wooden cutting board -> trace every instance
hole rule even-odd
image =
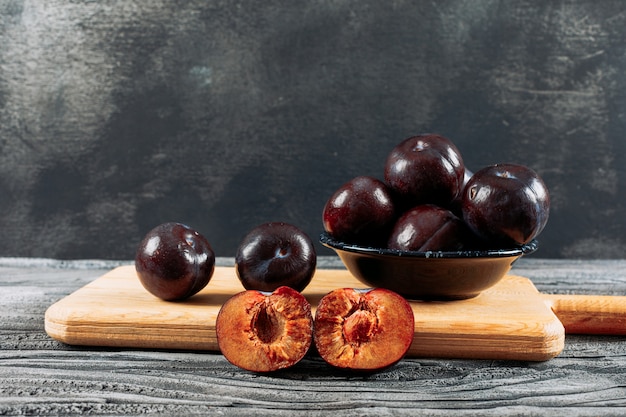
[[[541,361],[556,357],[564,348],[565,332],[619,334],[626,334],[626,297],[596,296],[564,296],[540,294],[529,279],[508,274],[500,283],[476,297],[468,300],[437,302],[411,302],[415,317],[415,335],[407,357],[499,359]],[[243,290],[233,267],[216,267],[214,275],[207,287],[192,298],[181,302],[165,302],[151,295],[140,284],[133,265],[116,268],[50,306],[45,315],[45,330],[54,339],[72,345],[218,351],[215,329],[215,321],[221,305],[232,295]],[[303,293],[312,304],[313,310],[323,295],[339,287],[363,288],[362,284],[344,269],[328,270],[318,269],[310,284]]]

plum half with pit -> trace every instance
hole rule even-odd
[[[454,251],[461,250],[467,247],[470,241],[471,233],[463,221],[449,210],[430,204],[423,204],[415,207],[405,212],[396,222],[388,241],[388,248],[403,251]]]
[[[159,225],[148,232],[139,244],[135,258],[135,267],[139,280],[146,290],[157,297],[167,301],[182,300],[190,297],[204,288],[208,283],[213,275],[215,264],[215,254],[206,237],[190,227],[180,223],[168,222]]]
[[[255,372],[269,372],[293,366],[305,356],[311,346],[313,323],[310,303],[303,295],[289,287],[283,286],[270,293],[253,290],[247,290],[230,297],[221,307],[216,320],[216,330],[218,345],[222,354],[231,363],[243,369]]]
[[[404,357],[413,341],[415,324],[412,307],[406,299],[391,290],[381,288],[369,289],[338,288],[327,294],[319,301],[314,320],[313,340],[318,353],[328,364],[338,368],[365,371],[375,371],[391,366]]]
[[[452,202],[462,192],[465,170],[463,160],[459,151],[452,141],[443,136],[435,134],[422,134],[405,139],[394,147],[388,155],[385,162],[384,173],[385,181],[407,207],[429,203],[446,206]]]
[[[527,244],[533,239],[544,229],[549,217],[550,201],[549,192],[542,178],[533,170],[527,166],[516,164],[496,164],[485,167],[474,173],[465,188],[462,200],[462,208],[463,218],[467,225],[477,234],[494,245]]]
[[[296,226],[285,222],[268,222],[255,227],[244,237],[237,250],[235,258],[235,269],[238,277],[245,289],[271,292],[282,286],[288,286],[298,291],[302,291],[310,282],[315,272],[317,258],[315,249],[312,241],[306,233]]]
[[[326,203],[323,209],[323,224],[325,231],[334,238],[346,242],[357,243],[365,245],[377,245],[385,242],[396,215],[395,204],[390,190],[383,181],[369,176],[357,176],[344,184],[333,193]]]

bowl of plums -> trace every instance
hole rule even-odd
[[[459,150],[451,140],[438,134],[422,134],[407,138],[395,146],[386,157],[382,179],[371,176],[357,176],[344,183],[330,196],[323,209],[323,231],[319,242],[335,251],[351,274],[366,286],[386,288],[413,300],[455,300],[472,298],[498,283],[509,271],[515,260],[538,249],[537,237],[547,224],[550,205],[548,189],[539,175],[528,166],[512,163],[500,163],[486,166],[474,172],[466,168]]]

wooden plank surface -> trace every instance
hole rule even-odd
[[[520,416],[564,416],[569,417],[626,415],[626,336],[566,335],[564,351],[552,360],[541,362],[494,360],[409,358],[384,371],[363,375],[339,372],[328,367],[319,357],[311,355],[293,368],[273,375],[256,375],[231,366],[220,354],[198,352],[121,348],[97,348],[66,345],[51,338],[44,332],[44,313],[50,305],[100,277],[119,263],[100,261],[66,261],[0,258],[0,415],[136,415],[140,414],[253,416],[260,415],[291,416],[372,416],[391,415],[408,416],[477,415]],[[513,265],[512,273],[530,278],[542,293],[561,294],[626,295],[626,260],[550,260],[528,257]],[[322,267],[340,267],[337,258],[319,259]],[[232,259],[221,259],[221,265],[232,266]]]
[[[180,302],[165,302],[150,294],[141,286],[133,266],[127,265],[113,270],[51,306],[45,314],[46,333],[65,343],[79,345],[219,351],[214,325],[221,305],[231,296],[243,290],[233,267],[217,267],[209,285],[194,297]],[[547,360],[559,354],[563,348],[565,331],[560,322],[544,302],[529,279],[508,274],[500,283],[476,297],[468,300],[437,302],[411,302],[415,318],[415,336],[408,353],[408,357],[472,358],[485,359]],[[359,288],[365,286],[344,269],[324,269],[317,272],[303,293],[311,303],[313,312],[320,298],[334,289],[342,287]]]

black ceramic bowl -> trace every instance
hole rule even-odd
[[[369,287],[380,287],[390,289],[410,299],[425,300],[454,300],[472,298],[494,285],[506,275],[513,263],[523,255],[534,252],[539,247],[536,240],[522,246],[505,249],[473,251],[450,251],[412,252],[366,247],[346,243],[335,240],[326,233],[322,233],[319,240],[324,246],[334,249],[352,275]]]

